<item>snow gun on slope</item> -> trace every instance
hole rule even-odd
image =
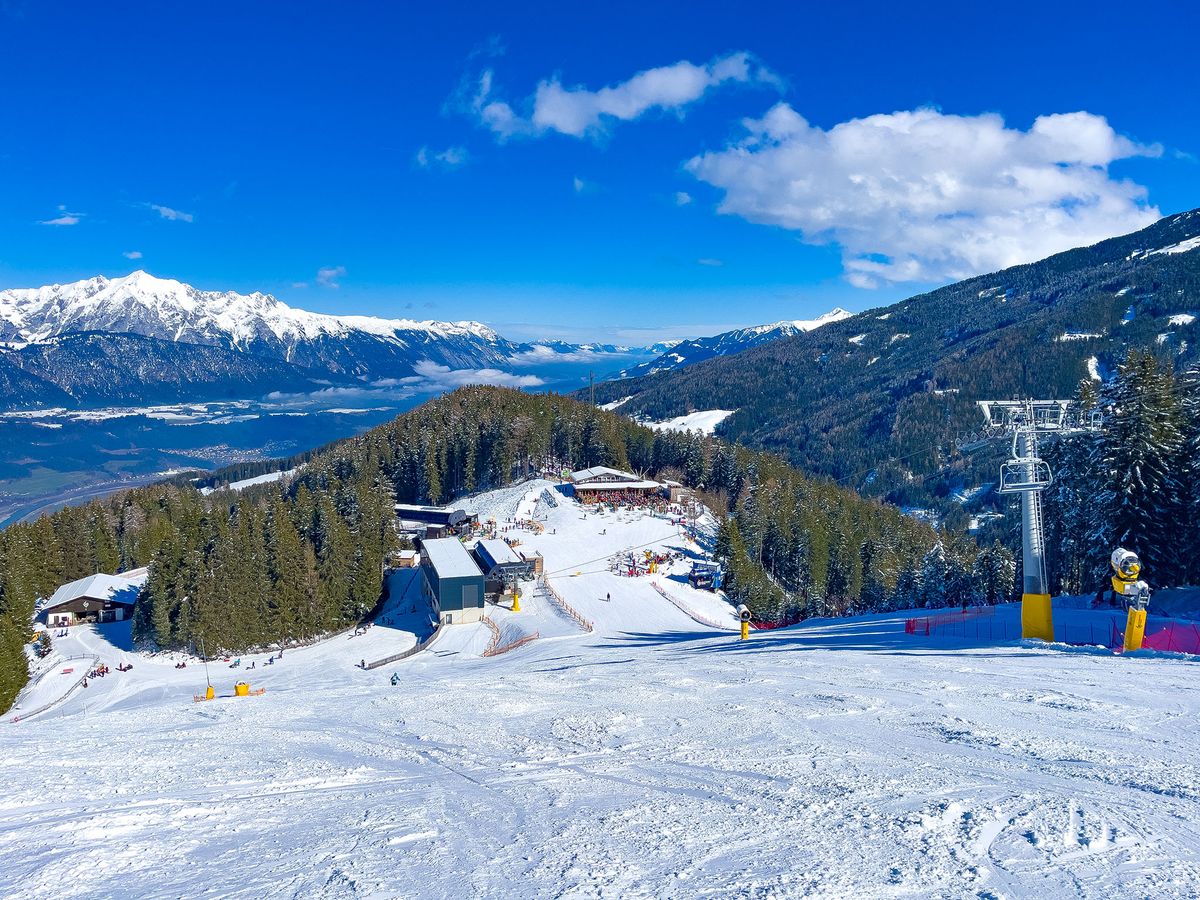
[[[1128,614],[1124,642],[1124,650],[1131,651],[1141,649],[1144,637],[1150,589],[1145,581],[1140,579],[1141,563],[1136,553],[1119,547],[1111,556],[1110,563],[1113,570],[1111,581],[1114,597],[1122,597],[1128,606]]]

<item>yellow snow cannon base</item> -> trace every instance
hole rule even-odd
[[[1124,651],[1136,651],[1142,648],[1146,623],[1147,610],[1143,609],[1129,608],[1124,639]]]
[[[1022,637],[1028,639],[1038,639],[1049,642],[1054,642],[1054,631],[1052,617],[1051,597],[1047,594],[1035,594],[1025,593],[1022,597],[1021,615],[1022,627]]]
[[[748,621],[741,621],[741,640],[747,640],[749,636],[749,632],[750,624]]]

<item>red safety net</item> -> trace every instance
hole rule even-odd
[[[1149,631],[1153,623],[1149,624],[1143,642],[1143,648],[1161,651],[1200,655],[1200,627],[1194,624],[1169,621],[1166,626],[1154,632]]]

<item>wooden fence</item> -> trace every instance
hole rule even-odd
[[[364,665],[363,669],[370,670],[408,658],[424,650],[431,645],[441,632],[443,625],[440,621],[432,633],[424,640],[418,642],[415,646],[396,654]]]
[[[540,585],[553,602],[583,630],[589,633],[594,631],[595,625],[585,618],[561,596],[551,584],[548,576],[543,575],[539,581]]]
[[[531,634],[526,634],[501,646],[502,635],[501,630],[495,622],[485,615],[480,619],[492,633],[492,637],[487,648],[482,652],[481,657],[492,657],[504,654],[532,642],[540,637],[540,632],[536,631]]]
[[[87,677],[89,672],[99,665],[99,656],[92,654],[82,654],[66,657],[55,663],[54,669],[48,670],[38,677],[26,690],[34,686],[50,675],[59,674],[58,669],[59,662],[65,662],[84,659],[89,660],[89,664],[84,668],[82,673],[63,695],[31,711],[22,712],[10,720],[14,724],[26,719],[39,715],[60,704],[70,697],[82,684]]]
[[[719,623],[692,610],[681,601],[675,597],[656,581],[651,581],[652,587],[678,609],[694,621],[704,626],[723,631],[740,631],[740,626]]]

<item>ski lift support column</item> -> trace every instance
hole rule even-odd
[[[1006,401],[979,401],[989,432],[1012,436],[1012,458],[1001,465],[1000,492],[1021,494],[1023,558],[1022,637],[1054,641],[1054,632],[1048,581],[1046,574],[1041,492],[1052,483],[1052,474],[1047,463],[1038,457],[1038,436],[1057,436],[1081,430],[1090,430],[1091,425],[1080,426],[1071,420],[1071,401],[1047,400],[1010,400]]]

